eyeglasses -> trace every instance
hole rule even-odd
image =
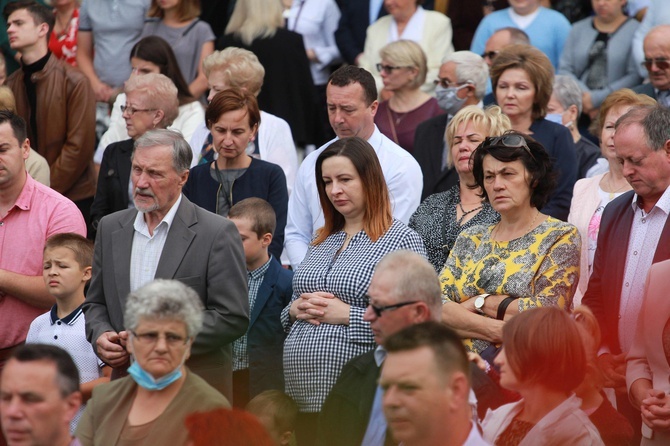
[[[142,344],[148,346],[152,346],[156,344],[162,335],[157,332],[137,333],[131,330],[130,331],[137,340]],[[166,344],[170,347],[176,347],[187,344],[188,338],[184,337],[171,333],[167,333],[162,336],[163,338],[164,336]]]
[[[371,304],[369,304],[377,318],[381,317],[383,312],[384,312],[397,309],[408,305],[414,304],[420,302],[418,301],[408,301],[410,302],[405,302],[392,305],[384,306],[379,307]]]
[[[136,112],[148,112],[157,110],[155,108],[147,109],[138,109],[134,107],[125,105],[121,105],[120,108],[122,112],[122,114],[126,112],[127,112],[129,116],[133,116]]]
[[[651,70],[654,64],[660,70],[667,70],[670,66],[670,60],[666,58],[645,58],[641,64],[649,71]]]
[[[448,80],[450,79],[444,78],[439,78],[433,81],[434,85],[439,85],[444,88],[449,88],[453,86],[471,85],[473,81],[455,82]]]
[[[396,66],[384,65],[380,63],[376,63],[376,67],[379,73],[384,72],[388,74],[390,74],[395,70],[401,69],[404,68],[411,68],[413,67],[403,66]]]
[[[487,58],[491,60],[492,60],[498,55],[500,51],[490,51],[488,52],[484,52],[482,55],[481,53],[481,57],[485,59]]]
[[[529,148],[523,136],[516,134],[509,134],[495,137],[486,137],[481,147],[490,147],[501,146],[511,148],[522,148],[534,159],[535,159],[534,155]]]

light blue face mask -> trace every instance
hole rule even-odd
[[[562,114],[556,113],[550,113],[545,116],[545,119],[563,126],[562,121]]]
[[[467,96],[463,98],[459,98],[457,94],[460,89],[465,88],[471,84],[466,84],[456,87],[451,87],[445,88],[440,85],[437,86],[435,90],[435,95],[439,106],[448,114],[453,116],[460,110],[467,99]]]
[[[128,373],[139,386],[150,391],[155,391],[162,390],[182,377],[181,364],[173,371],[158,379],[156,379],[149,373],[143,369],[141,367],[137,361],[133,361],[131,365],[128,369]]]

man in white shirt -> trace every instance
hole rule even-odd
[[[358,136],[368,141],[378,156],[389,190],[395,218],[406,223],[419,205],[423,179],[420,167],[411,154],[394,143],[380,132],[374,123],[374,118],[378,107],[376,86],[372,74],[361,68],[349,65],[341,68],[331,75],[327,87],[327,104],[330,123],[338,139],[348,137]],[[324,224],[323,213],[320,205],[315,178],[315,164],[320,153],[335,140],[327,143],[306,157],[299,169],[293,191],[289,200],[285,245],[292,266],[296,268],[304,258],[315,231]]]

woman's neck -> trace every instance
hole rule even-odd
[[[525,134],[530,134],[530,128],[533,122],[532,116],[530,114],[528,115],[514,117],[510,117],[511,125],[512,125],[512,129],[518,132],[527,133]]]
[[[542,387],[533,386],[520,392],[523,398],[523,407],[518,417],[519,420],[536,424],[541,420],[549,413],[568,399],[569,395],[564,392],[552,391]]]
[[[233,169],[241,169],[248,168],[251,163],[251,157],[245,153],[235,158],[226,158],[220,155],[215,162],[220,170]]]
[[[364,229],[363,215],[359,217],[353,218],[345,218],[345,223],[343,229],[347,234],[352,235],[357,233]]]
[[[474,176],[470,173],[463,173],[459,175],[459,188],[460,202],[465,205],[470,204],[478,204],[482,202],[481,193],[480,188],[472,189],[468,186],[474,184]]]
[[[55,23],[55,27],[60,32],[64,31],[68,26],[68,24],[72,18],[75,8],[75,3],[64,5],[56,7]]]
[[[389,100],[389,106],[393,111],[402,113],[411,111],[417,108],[426,102],[431,97],[419,89],[401,88],[403,89],[396,90]]]
[[[512,240],[523,236],[533,230],[538,224],[542,222],[544,217],[537,208],[528,205],[525,209],[516,209],[512,212],[501,213],[501,218],[495,229],[495,239],[500,241],[507,240]]]
[[[175,27],[181,26],[189,21],[182,21],[177,13],[177,8],[176,7],[172,8],[163,10],[164,14],[162,21],[163,21],[165,25]]]
[[[409,10],[398,13],[398,17],[394,16],[394,19],[396,23],[398,31],[398,35],[401,37],[408,23],[411,18],[415,13],[417,11],[417,7],[413,7],[415,8]]]
[[[607,192],[614,193],[633,189],[623,175],[622,166],[615,160],[608,160],[609,167],[609,171],[603,178],[601,182],[601,188]]]

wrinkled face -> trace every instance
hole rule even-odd
[[[160,67],[152,62],[148,61],[135,57],[131,57],[130,62],[131,62],[132,72],[133,75],[144,75],[152,73],[156,74],[160,74]]]
[[[210,103],[216,94],[229,88],[223,70],[213,70],[209,75],[207,79],[208,83],[209,93],[207,99]]]
[[[252,129],[249,124],[249,115],[247,109],[241,109],[223,113],[217,121],[210,126],[210,130],[214,147],[220,156],[229,160],[234,160],[246,156],[246,151],[247,145],[255,139],[257,128],[256,124]]]
[[[25,161],[29,154],[30,147],[28,139],[20,143],[17,139],[10,124],[6,122],[0,125],[0,191],[7,188],[14,187],[18,181],[25,181]]]
[[[513,121],[519,118],[530,118],[532,115],[532,109],[535,96],[535,87],[525,70],[518,68],[512,68],[504,71],[499,79],[496,90],[496,98],[504,113]]]
[[[131,334],[128,348],[142,369],[149,373],[156,379],[163,377],[180,367],[190,354],[190,341],[187,336],[187,329],[185,323],[177,320],[163,319],[141,319],[136,328]]]
[[[422,439],[435,438],[434,432],[442,427],[446,421],[445,414],[451,413],[452,394],[449,384],[435,364],[434,353],[427,347],[421,347],[413,350],[388,353],[381,370],[380,385],[384,391],[383,400],[383,409],[385,417],[396,441],[408,444],[422,444]]]
[[[617,120],[631,109],[631,106],[619,106],[610,108],[610,109],[605,117],[603,126],[600,137],[600,146],[602,155],[609,160],[613,160],[616,159],[616,153],[614,143],[615,125]]]
[[[57,369],[53,362],[44,360],[23,362],[10,358],[3,371],[0,386],[0,415],[2,422],[2,429],[9,445],[49,445],[60,444],[65,439],[69,439],[69,424],[79,407],[80,399],[78,395],[62,396],[57,384]]]
[[[7,33],[9,40],[10,47],[15,50],[20,51],[28,48],[34,45],[42,39],[45,39],[48,31],[48,25],[44,23],[37,25],[32,17],[26,9],[20,9],[15,11],[8,17],[7,24]]]
[[[126,123],[126,127],[128,134],[131,138],[136,140],[147,131],[156,128],[161,119],[157,110],[153,109],[147,101],[146,96],[143,91],[131,91],[126,94],[126,109],[121,113]]]
[[[418,75],[418,69],[414,67],[401,67],[397,64],[393,63],[387,59],[382,59],[381,66],[394,67],[398,67],[398,68],[389,70],[383,69],[380,74],[385,88],[390,91],[396,91],[404,88],[408,88],[410,84]]]
[[[500,384],[503,388],[514,391],[519,391],[521,384],[510,366],[506,358],[506,353],[504,347],[499,353],[494,360],[494,362],[500,369]]]
[[[231,218],[230,220],[235,224],[242,240],[247,265],[256,264],[259,259],[264,259],[272,237],[259,237],[253,229],[253,222],[248,218]]]
[[[333,156],[323,161],[322,166],[322,178],[324,182],[326,194],[336,210],[340,213],[347,219],[353,219],[362,218],[365,212],[366,198],[363,183],[353,163],[346,156]]]
[[[496,159],[490,155],[486,155],[483,160],[484,185],[490,204],[495,210],[501,214],[511,214],[529,205],[532,192],[528,180],[529,175],[521,160],[517,160],[510,162],[503,162]]]
[[[329,83],[327,86],[327,105],[330,124],[338,137],[342,138],[356,136],[366,139],[370,137],[374,130],[374,117],[376,113],[378,104],[376,100],[369,105],[366,104],[363,87],[358,83],[352,83],[346,86],[342,87],[335,86]]]
[[[471,121],[466,121],[459,124],[454,134],[451,149],[451,154],[454,167],[459,175],[472,172],[472,168],[470,161],[471,154],[484,140],[488,134],[488,130],[486,126],[478,125]]]
[[[91,275],[91,267],[81,267],[77,261],[74,253],[71,249],[61,246],[45,249],[44,253],[43,268],[43,277],[48,290],[49,294],[57,298],[63,298],[72,296],[78,291],[81,285],[90,279]]]
[[[156,212],[164,216],[177,200],[188,177],[188,170],[180,174],[174,168],[172,156],[172,147],[166,146],[155,146],[153,147],[144,147],[135,149],[132,160],[131,178],[134,190],[134,203],[139,212],[145,213]]]
[[[670,43],[664,33],[656,32],[651,32],[646,37],[643,44],[645,59],[661,59],[666,61],[670,61]],[[661,69],[655,61],[648,69],[649,79],[654,88],[661,90],[670,90],[670,65],[666,68]]]
[[[670,148],[667,141],[665,147],[655,151],[647,147],[647,139],[641,126],[637,124],[631,124],[619,128],[614,135],[614,143],[617,160],[623,166],[623,174],[634,190],[645,202],[655,203],[663,194],[670,183]]]
[[[623,15],[623,8],[627,0],[592,0],[592,6],[594,11],[597,16],[605,20],[611,20]]]
[[[517,14],[522,15],[526,15],[530,14],[534,12],[539,8],[540,4],[540,0],[508,0],[510,5]]]

